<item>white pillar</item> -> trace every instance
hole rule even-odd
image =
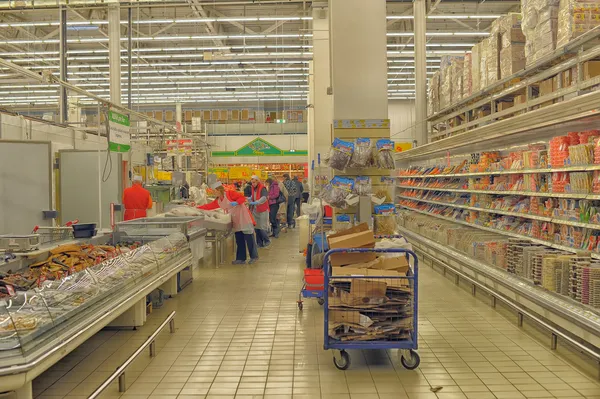
[[[427,143],[427,80],[426,57],[426,0],[414,0],[414,39],[415,45],[414,49],[415,53],[415,113],[416,124],[415,137],[419,146],[423,145]]]
[[[327,2],[313,2],[313,10],[312,14],[313,18],[313,68],[311,77],[313,82],[314,92],[312,100],[314,116],[314,137],[311,145],[312,153],[309,153],[309,161],[314,160],[316,165],[319,153],[322,159],[328,152],[332,141],[331,136],[331,127],[333,119],[333,98],[328,92],[331,86],[330,57],[329,12]]]
[[[120,38],[121,34],[120,29],[120,7],[118,3],[108,5],[108,15],[109,47],[109,73],[110,95],[110,101],[116,104],[121,104],[121,73]]]
[[[387,83],[387,45],[386,0],[330,0],[331,69],[332,73],[333,99],[333,119],[388,119]],[[313,42],[319,42],[314,37]]]
[[[183,129],[182,120],[183,120],[182,113],[182,104],[180,103],[176,103],[176,109],[175,113],[176,118],[177,138],[178,141],[182,138],[181,133]],[[179,170],[182,170],[183,160],[183,155],[182,155],[178,153],[177,158],[177,165]],[[179,141],[178,143],[178,150],[179,148]]]
[[[308,91],[306,112],[307,116],[307,128],[308,150],[308,155],[309,171],[308,178],[310,183],[312,180],[312,174],[311,163],[314,158],[315,149],[314,148],[314,141],[315,137],[314,133],[315,129],[314,110],[314,61],[309,61]]]

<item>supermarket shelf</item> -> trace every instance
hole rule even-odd
[[[503,195],[528,196],[537,197],[562,198],[582,199],[593,200],[600,200],[600,194],[567,193],[537,192],[515,191],[511,191],[507,190],[503,191],[485,190],[454,189],[439,188],[412,186],[407,186],[397,185],[396,188],[430,191],[450,192],[459,193],[480,194]]]
[[[600,311],[577,302],[567,297],[546,290],[535,285],[530,281],[487,264],[464,254],[446,245],[441,244],[404,227],[399,226],[397,230],[408,239],[418,252],[441,261],[451,268],[455,269],[481,284],[498,296],[506,299],[525,308],[556,326],[568,336],[572,337],[579,341],[584,341],[596,347],[600,347]]]
[[[557,49],[552,53],[540,59],[526,68],[512,75],[498,81],[456,103],[449,106],[435,113],[428,117],[428,121],[434,123],[446,116],[451,116],[452,113],[471,104],[476,101],[486,100],[493,95],[501,96],[502,93],[516,91],[522,88],[523,84],[512,85],[511,82],[520,81],[524,79],[546,71],[558,63],[565,64],[565,54],[578,54],[582,50],[590,52],[586,57],[579,56],[576,60],[583,61],[596,58],[596,52],[590,51],[590,49],[594,50],[600,38],[600,32],[597,28],[584,34],[562,47]],[[506,90],[502,91],[507,85],[513,86]],[[551,71],[545,74],[550,75],[557,72]],[[559,66],[558,70],[564,69]],[[544,76],[538,79],[544,79]]]
[[[432,159],[436,154],[446,153],[461,147],[460,153],[476,152],[507,145],[539,141],[573,130],[586,130],[600,122],[600,114],[597,109],[600,102],[600,91],[594,91],[562,102],[531,111],[526,114],[518,115],[483,126],[405,151],[398,153],[395,158],[397,162]],[[513,138],[516,134],[520,135],[520,139]]]
[[[489,208],[472,207],[470,206],[421,199],[413,197],[397,195],[398,198],[427,203],[436,205],[445,206],[472,211],[476,211],[494,214],[498,214],[508,216],[520,217],[525,219],[536,220],[558,224],[566,225],[597,230],[600,230],[600,224],[593,224],[566,220],[558,218],[540,216],[519,212],[506,211]]]
[[[511,232],[488,227],[478,225],[440,215],[434,214],[398,204],[396,205],[408,210],[426,215],[451,222],[494,233],[520,239],[527,240],[531,242],[561,250],[567,252],[571,252],[576,253],[584,250],[553,243],[553,242],[537,239],[532,237]],[[600,253],[591,252],[591,257],[595,259],[600,259]]]
[[[555,173],[558,172],[583,172],[600,170],[600,165],[582,165],[580,166],[575,166],[559,168],[550,168],[530,169],[512,170],[477,172],[469,173],[447,174],[425,175],[395,176],[400,179],[407,179],[420,178],[424,179],[429,178],[447,178],[454,177],[452,178],[471,177],[497,175],[531,174]]]

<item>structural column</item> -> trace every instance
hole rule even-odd
[[[108,20],[109,42],[109,73],[110,95],[110,101],[121,106],[121,68],[120,41],[121,37],[120,24],[120,7],[118,3],[108,5]]]
[[[183,129],[182,121],[183,121],[182,107],[182,103],[176,103],[176,109],[175,113],[176,118],[177,140],[177,154],[176,159],[178,170],[182,170],[183,159],[184,157],[180,152],[180,141],[179,141],[182,137],[181,133]]]
[[[60,11],[59,44],[59,68],[60,80],[67,82],[67,63],[68,65],[67,56],[67,9],[62,7]],[[59,89],[59,119],[60,123],[65,123],[68,119],[68,102],[67,89],[61,85]]]
[[[312,94],[309,98],[309,113],[312,113],[312,132],[309,126],[309,161],[314,160],[316,165],[319,153],[323,158],[328,152],[331,142],[331,128],[333,117],[333,99],[329,92],[331,86],[330,73],[329,11],[327,2],[313,2],[312,8],[313,40],[313,58],[312,67],[310,71],[310,79],[309,90],[313,89]]]
[[[426,54],[426,0],[414,0],[414,14],[415,68],[415,118],[416,122],[415,137],[419,146],[423,145],[427,143],[427,81]]]
[[[387,47],[386,0],[330,0],[331,77],[333,89],[333,119],[387,119],[388,115],[387,82]]]

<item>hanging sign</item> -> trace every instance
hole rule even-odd
[[[229,175],[229,169],[225,167],[215,167],[213,168],[209,168],[209,173],[214,174],[216,175],[219,180],[223,180],[228,179]]]
[[[229,179],[234,180],[250,180],[251,175],[252,177],[252,172],[250,168],[246,167],[231,167],[229,170]]]
[[[130,134],[130,121],[128,116],[110,110],[108,111],[109,127],[109,150],[113,152],[127,152],[131,149]]]
[[[333,120],[333,127],[337,129],[355,129],[378,128],[390,128],[390,123],[389,119],[366,119],[364,120]]]
[[[395,142],[395,152],[401,152],[406,151],[412,149],[412,143],[408,142]]]

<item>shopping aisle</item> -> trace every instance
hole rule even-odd
[[[152,359],[143,354],[127,373],[128,389],[122,398],[263,398],[349,399],[510,398],[600,398],[600,385],[580,373],[482,302],[475,299],[429,268],[421,269],[420,327],[421,367],[415,371],[403,370],[395,353],[377,352],[352,353],[352,368],[345,372],[336,369],[331,360],[332,352],[322,351],[323,335],[322,312],[315,300],[307,300],[303,312],[298,311],[296,301],[301,284],[303,257],[296,253],[298,242],[297,232],[289,232],[274,242],[272,249],[262,250],[260,263],[249,266],[225,266],[218,269],[204,268],[204,276],[152,314],[147,325],[137,331],[102,331],[34,382],[34,391],[39,398],[84,398],[129,355],[172,310],[177,310],[177,330],[175,334],[163,333],[158,343],[158,355]],[[104,397],[120,397],[115,383]],[[444,387],[435,394],[430,387]]]

